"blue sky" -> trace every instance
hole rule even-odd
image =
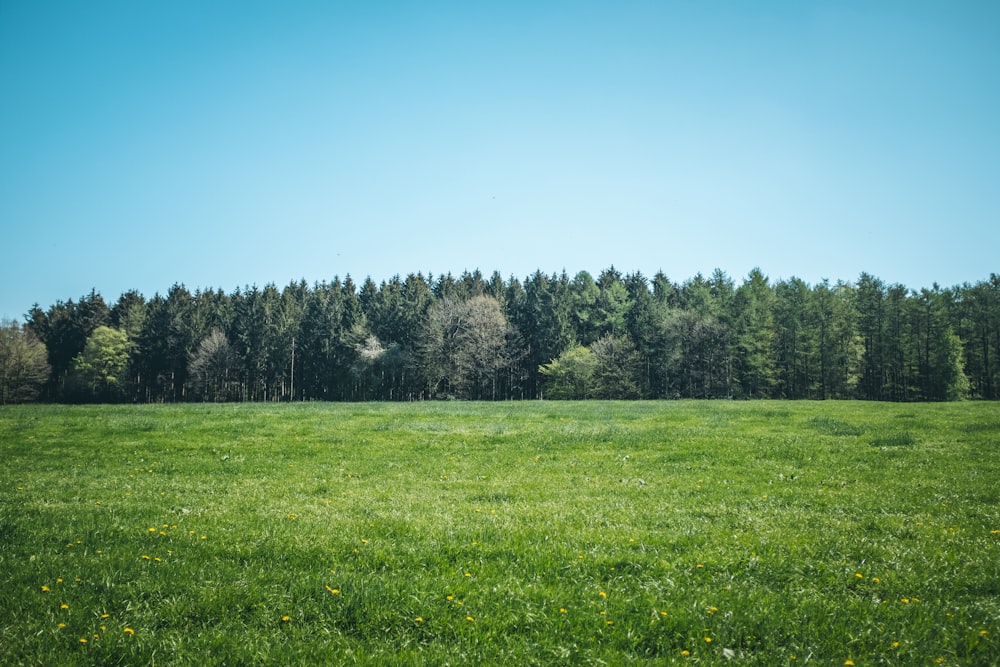
[[[19,318],[35,301],[44,306],[98,289],[109,302],[133,287],[149,297],[179,281],[191,288],[328,280],[335,275],[380,281],[397,274],[479,270],[523,277],[534,271],[662,271],[678,282],[719,267],[739,282],[756,265],[772,278],[855,280],[862,270],[912,288],[975,282],[1000,269],[1000,3],[903,1],[687,2],[333,2],[68,2],[0,0],[0,315]]]

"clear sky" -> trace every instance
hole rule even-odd
[[[141,2],[0,0],[0,316],[20,318],[36,301],[45,307],[98,289],[109,303],[132,287],[149,297],[177,283],[230,290],[246,285],[370,276],[378,282],[397,274],[474,270],[523,278],[531,272],[663,271],[677,283],[720,267],[739,283],[755,265],[772,278],[855,280],[861,271],[913,288],[976,282],[1000,268],[1000,1],[691,1],[309,2],[152,0]]]

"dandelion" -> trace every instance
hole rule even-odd
[[[132,628],[128,627],[127,627],[125,628],[124,629],[124,633],[130,635],[130,636],[135,634],[135,632]]]
[[[200,538],[201,540],[205,540],[207,539],[206,535],[201,535]]]
[[[466,621],[470,622],[474,622],[474,618],[471,616],[467,616],[466,619]]]
[[[600,593],[599,591],[599,596],[602,598],[607,598],[607,593],[603,591],[601,591]]]
[[[985,629],[984,629],[979,632],[980,636],[984,637],[988,635],[988,631]]]
[[[290,621],[291,619],[289,615],[284,615],[281,617],[281,621],[286,623]]]
[[[699,563],[696,565],[696,569],[703,569],[704,567],[705,566],[701,563]]]
[[[876,583],[880,583],[880,581],[879,577],[872,577],[872,582]]]
[[[155,527],[150,527],[148,530],[148,532],[152,534],[157,532]]]
[[[447,595],[446,598],[447,601],[451,601],[454,600],[454,596],[452,595]]]
[[[714,606],[707,608],[706,613],[709,615],[711,615],[718,611],[718,608]]]
[[[855,664],[853,660],[847,659],[849,660],[845,660],[844,665],[849,667],[853,667]]]
[[[150,560],[151,558],[151,557],[147,555],[143,555],[140,557],[144,560]]]
[[[567,611],[566,608],[561,608],[560,607],[559,612],[564,614],[568,612]]]
[[[69,609],[69,605],[65,603],[64,603],[60,605],[60,609],[67,610],[65,609]]]
[[[666,616],[668,615],[667,611],[659,611],[660,615],[665,617]]]
[[[79,643],[83,644],[87,644],[88,642],[89,641],[85,638],[80,638],[79,641]]]
[[[710,636],[706,636],[703,640],[707,643],[711,643],[712,642],[712,638]]]
[[[416,623],[423,623],[424,621],[424,619],[423,618],[418,616],[414,619]]]
[[[690,656],[690,652],[686,649],[681,651],[681,655],[685,657]]]
[[[101,614],[100,618],[102,619],[106,619],[110,617],[110,615],[106,613],[102,614]]]
[[[859,579],[863,579],[864,578],[862,574],[860,573],[855,573],[855,577]]]
[[[894,648],[898,648],[900,646],[900,642],[899,641],[895,641],[890,645]]]
[[[996,535],[1000,534],[1000,529],[994,529],[990,531],[991,535]]]
[[[57,578],[56,581],[56,583],[63,583],[63,579],[61,578]]]
[[[50,592],[50,588],[48,586],[44,585],[41,586],[41,591],[44,592]]]
[[[905,597],[901,599],[901,602],[904,604],[908,604],[910,603],[910,599]]]
[[[465,574],[464,572],[464,577],[468,577],[467,578],[472,576],[471,573],[467,572]]]
[[[614,622],[609,620],[609,621],[606,622],[606,625],[611,626],[615,623]]]
[[[64,623],[60,623],[56,626],[60,629],[62,629],[66,627],[66,624]]]

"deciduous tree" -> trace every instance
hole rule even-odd
[[[48,378],[50,370],[45,347],[30,330],[23,328],[13,321],[1,321],[0,326],[0,404],[19,403],[35,400]]]

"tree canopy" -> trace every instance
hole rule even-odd
[[[649,279],[638,272],[624,275],[612,267],[597,275],[535,272],[523,280],[479,273],[396,276],[379,284],[368,278],[359,286],[348,276],[326,282],[242,287],[231,292],[174,285],[162,296],[126,292],[110,307],[97,291],[44,308],[33,306],[23,327],[5,326],[0,354],[6,386],[16,379],[17,391],[5,387],[5,400],[166,402],[187,401],[415,400],[441,398],[496,400],[548,398],[761,398],[926,401],[1000,398],[1000,276],[951,288],[908,289],[864,273],[854,282],[808,284],[797,278],[774,281],[756,268],[738,284],[721,270],[676,283],[661,272]],[[28,374],[16,375],[7,359],[30,349],[35,359]]]

